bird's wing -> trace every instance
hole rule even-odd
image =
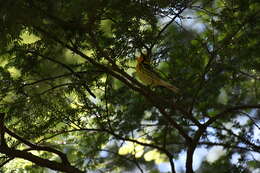
[[[141,65],[143,65],[145,69],[149,71],[149,72],[154,74],[156,77],[161,78],[161,75],[153,69],[150,65],[142,63],[144,64]]]

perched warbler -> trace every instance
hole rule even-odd
[[[160,75],[158,74],[151,68],[150,63],[150,62],[145,55],[142,55],[138,57],[137,58],[136,72],[139,79],[145,84],[153,86],[162,86],[167,88],[171,90],[176,93],[177,93],[179,89],[171,84],[167,82],[160,78]]]

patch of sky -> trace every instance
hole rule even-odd
[[[204,31],[206,27],[202,22],[198,20],[198,18],[195,13],[194,11],[190,10],[185,10],[181,15],[181,16],[176,18],[175,20],[176,24],[177,24],[186,29],[190,29],[195,31],[199,33],[203,32]],[[168,16],[161,19],[161,22],[164,24],[166,24],[174,18],[175,16],[168,15]],[[178,11],[175,11],[175,13],[178,13]]]
[[[162,163],[161,163],[157,165],[157,166],[161,173],[162,172],[170,172],[168,171],[172,169],[171,168],[170,163],[164,163],[166,162]]]
[[[193,160],[194,160],[193,165],[194,170],[197,170],[200,166],[201,164],[205,159],[208,153],[207,149],[206,149],[202,147],[198,148],[197,148],[194,153]],[[186,155],[186,151],[183,151],[179,154],[178,159],[174,160],[175,165],[176,169],[177,172],[181,172],[185,170]]]
[[[109,154],[108,151],[102,150],[104,151],[100,151],[99,155],[100,153],[100,157],[104,158],[108,157]]]

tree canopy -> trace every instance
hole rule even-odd
[[[260,140],[259,136],[260,124],[259,100],[260,96],[260,56],[260,36],[260,3],[256,0],[112,0],[75,0],[71,1],[59,0],[9,0],[0,2],[0,150],[0,170],[6,172],[45,172],[50,169],[62,172],[74,173],[81,172],[142,172],[156,173],[161,171],[156,165],[167,162],[170,166],[169,172],[201,173],[216,172],[239,172],[247,173],[260,167],[258,158],[254,158],[260,152]],[[151,66],[156,69],[163,79],[176,86],[181,90],[177,94],[165,88],[146,86],[136,77],[135,58],[143,52],[151,59]],[[198,169],[194,170],[194,151],[199,148],[209,149],[217,146],[222,148],[224,155],[212,162],[204,160]],[[181,152],[187,154],[183,170],[177,170],[176,162]],[[238,158],[234,164],[234,155]]]

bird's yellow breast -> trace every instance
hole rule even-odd
[[[143,65],[138,63],[136,67],[136,73],[138,78],[145,84],[150,85],[154,85],[154,79],[151,73],[147,72],[146,69],[142,66]]]

